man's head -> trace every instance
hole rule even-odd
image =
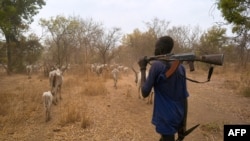
[[[167,54],[171,52],[174,45],[174,43],[173,39],[169,36],[164,36],[160,37],[157,41],[155,45],[155,55],[160,55]]]

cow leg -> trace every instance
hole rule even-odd
[[[138,98],[141,99],[141,87],[139,87],[138,90],[138,95],[139,93]]]
[[[61,92],[61,86],[58,87],[59,95],[60,101],[62,99]]]

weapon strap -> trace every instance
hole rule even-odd
[[[180,76],[184,77],[185,79],[195,83],[204,83],[209,82],[213,72],[213,66],[210,66],[208,73],[208,76],[207,81],[202,81],[202,82],[188,78],[180,74]]]
[[[199,82],[201,81],[194,80],[186,77],[182,75],[180,76],[184,77],[187,81],[188,80],[195,83],[205,83],[210,81],[210,80]]]
[[[176,70],[180,64],[180,61],[178,60],[174,60],[172,64],[171,65],[170,69],[168,71],[167,70],[165,74],[168,79]],[[186,80],[196,83],[205,83],[210,81],[211,76],[213,72],[213,66],[211,66],[209,70],[208,75],[207,81],[201,81],[203,82],[195,80],[194,80],[184,76],[181,74],[179,75],[185,78]]]
[[[173,63],[171,65],[170,69],[168,71],[167,70],[165,74],[168,79],[174,72],[175,72],[178,67],[180,63],[180,61],[178,60],[177,60],[173,61]]]

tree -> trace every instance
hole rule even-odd
[[[27,37],[29,38],[22,36],[18,42],[18,47],[13,48],[12,58],[16,61],[14,61],[13,60],[12,65],[16,72],[24,72],[25,70],[25,66],[29,64],[29,65],[33,65],[37,63],[37,62],[40,58],[41,54],[43,50],[43,46],[39,43],[39,40],[37,36],[33,34],[32,34]]]
[[[249,12],[250,8],[250,4],[249,0],[217,0],[217,4],[218,8],[221,12],[224,19],[234,26],[233,28],[233,32],[235,32],[240,33],[245,31],[243,30],[250,30],[250,17]]]
[[[46,40],[46,44],[49,48],[47,54],[51,54],[45,59],[52,61],[60,66],[63,64],[74,63],[81,64],[85,63],[86,64],[92,62],[96,56],[99,52],[97,53],[99,45],[101,45],[102,40],[104,35],[104,30],[103,32],[102,24],[94,22],[92,19],[88,19],[84,20],[78,17],[66,17],[58,15],[54,19],[52,16],[49,20],[43,19],[40,20],[40,25],[47,30],[49,36]]]
[[[48,20],[44,19],[40,19],[40,25],[48,31],[51,36],[50,35],[52,41],[49,46],[53,47],[54,44],[56,48],[56,51],[54,55],[52,56],[56,56],[56,60],[55,61],[57,65],[62,66],[64,61],[65,62],[67,63],[68,54],[70,45],[70,38],[73,37],[69,35],[74,34],[74,32],[75,26],[79,25],[75,23],[75,21],[68,19],[63,16],[61,16],[59,15],[54,18],[52,17]]]
[[[239,42],[238,43],[238,49],[240,57],[241,63],[245,65],[245,68],[249,57],[249,51],[250,33],[249,35],[250,27],[250,13],[249,15],[250,8],[250,4],[249,0],[217,0],[217,5],[219,10],[221,11],[222,15],[227,22],[233,25],[232,32],[237,34],[237,37],[235,37],[235,41]]]
[[[24,49],[22,50],[23,54],[22,52],[24,58],[24,62],[28,64],[35,64],[40,58],[42,54],[44,48],[43,47],[40,43],[38,37],[36,35],[32,34],[30,36],[29,34],[27,41],[25,41],[23,47]]]
[[[200,55],[208,54],[219,53],[221,49],[224,45],[223,45],[226,41],[225,32],[226,34],[226,29],[215,26],[212,26],[207,32],[203,33],[200,39],[200,45],[197,51],[198,51]]]
[[[161,37],[162,36],[166,35],[168,28],[170,24],[170,22],[163,20],[157,19],[159,18],[153,18],[151,22],[147,22],[145,23],[148,29],[148,31],[153,31],[157,38]]]
[[[157,36],[152,28],[149,28],[148,31],[144,32],[142,32],[138,29],[134,29],[133,33],[125,35],[122,39],[122,48],[120,54],[120,60],[126,63],[123,63],[129,66],[132,66],[134,62],[138,61],[139,58],[143,56],[152,56],[154,52],[155,44],[157,37],[155,36]]]
[[[98,51],[99,54],[102,60],[102,63],[105,64],[109,61],[108,58],[112,59],[109,57],[112,56],[113,58],[112,50],[116,47],[117,47],[118,42],[121,36],[120,30],[122,29],[118,28],[115,27],[113,28],[112,29],[107,32],[109,33],[105,33],[105,31],[104,31],[101,33],[100,34],[96,41],[95,46]]]
[[[20,35],[23,30],[27,29],[29,24],[33,22],[33,16],[37,14],[38,14],[38,10],[40,9],[46,4],[44,0],[2,0],[0,3],[0,28],[5,37],[7,50],[7,56],[8,64],[7,62],[8,69],[8,73],[9,75],[12,71],[12,51],[18,46],[19,38],[21,37]]]
[[[82,59],[85,64],[91,63],[94,59],[95,53],[96,55],[95,49],[95,45],[97,41],[99,36],[103,31],[102,24],[97,22],[94,22],[93,19],[86,19],[86,20],[74,18],[79,24],[79,26],[76,30],[75,34],[76,38],[76,42],[78,46],[76,54],[73,56],[77,59],[74,60],[78,60],[77,62]]]
[[[168,29],[167,34],[171,36],[174,40],[174,45],[173,52],[180,53],[193,51],[197,48],[195,48],[199,42],[199,38],[200,38],[201,31],[199,27],[195,27],[193,30],[190,26],[173,26],[173,27]]]

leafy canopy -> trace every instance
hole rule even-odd
[[[37,14],[38,14],[38,10],[42,8],[42,6],[46,4],[44,0],[0,0],[0,28],[6,35],[9,32],[13,31],[13,29],[24,29],[28,26],[27,25],[33,22],[33,16]]]
[[[244,30],[250,30],[250,13],[249,15],[250,9],[250,1],[248,0],[217,0],[217,5],[219,10],[221,11],[222,15],[226,21],[230,22],[229,23],[234,25],[233,32],[240,32]]]

